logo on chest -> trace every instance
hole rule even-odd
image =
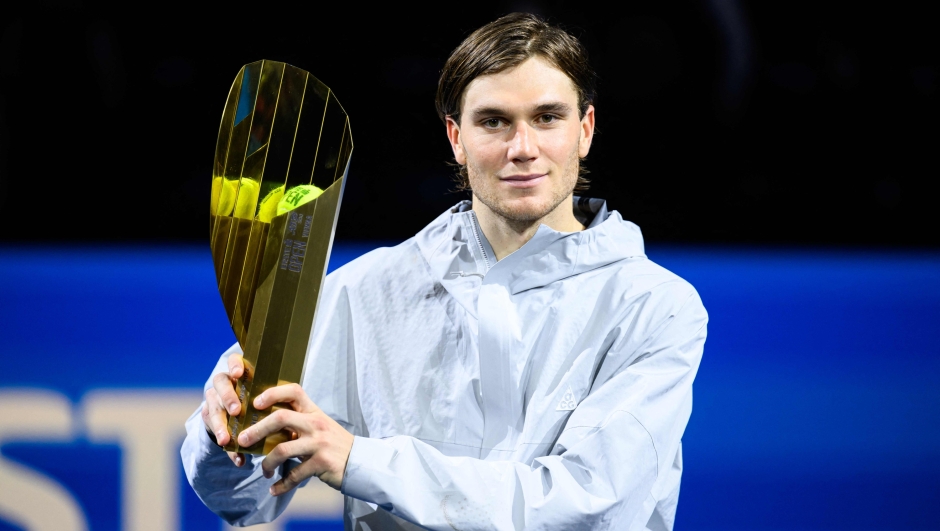
[[[577,404],[575,397],[570,385],[568,385],[566,391],[563,396],[556,409],[558,411],[572,411],[576,408]]]

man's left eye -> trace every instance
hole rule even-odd
[[[539,117],[539,121],[544,124],[552,123],[557,120],[557,117],[553,115],[542,115]]]

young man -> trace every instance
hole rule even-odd
[[[645,258],[640,230],[600,201],[572,196],[594,133],[593,80],[582,46],[571,36],[531,15],[513,14],[475,31],[455,50],[442,71],[437,102],[455,157],[473,197],[441,215],[413,238],[396,247],[375,250],[329,275],[322,294],[302,385],[277,386],[258,397],[256,407],[286,406],[238,436],[243,445],[285,428],[298,434],[264,458],[228,455],[212,442],[227,443],[226,419],[240,408],[231,383],[243,370],[237,345],[224,354],[207,386],[205,405],[187,422],[188,436],[181,451],[189,481],[209,508],[237,526],[271,520],[284,509],[295,488],[313,475],[344,493],[347,529],[565,529],[672,529],[682,467],[680,441],[691,411],[691,387],[702,353],[708,316],[692,286]]]

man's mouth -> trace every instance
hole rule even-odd
[[[500,177],[501,182],[505,183],[514,188],[529,188],[537,186],[540,183],[547,177],[547,174],[536,173],[538,174],[526,174],[512,175],[504,177]]]

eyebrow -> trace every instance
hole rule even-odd
[[[548,102],[550,103],[539,104],[535,109],[535,113],[547,113],[566,114],[570,113],[572,109],[568,104],[561,102]]]
[[[562,114],[562,115],[571,113],[571,106],[562,102],[548,102],[537,105],[533,110],[535,114],[549,113]],[[492,116],[505,116],[510,114],[507,110],[497,107],[482,107],[471,111],[470,116],[471,120],[475,121]]]

